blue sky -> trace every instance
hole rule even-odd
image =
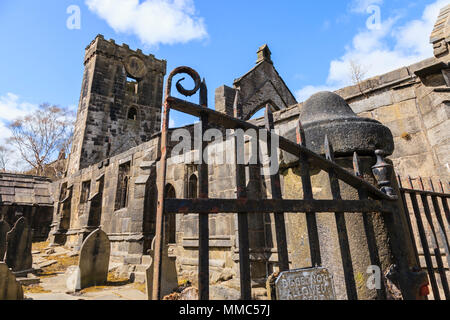
[[[132,49],[138,48],[168,62],[168,72],[177,66],[187,65],[196,69],[207,80],[211,107],[215,88],[223,84],[232,85],[232,81],[254,66],[257,48],[266,42],[270,47],[275,66],[300,102],[318,90],[334,90],[351,83],[348,69],[349,60],[363,65],[367,78],[432,56],[432,50],[428,38],[440,8],[448,4],[449,0],[388,0],[308,1],[290,0],[228,1],[208,0],[24,0],[19,1],[1,0],[0,5],[0,36],[3,48],[0,52],[0,65],[2,72],[0,79],[0,141],[10,135],[5,125],[11,120],[28,112],[43,102],[76,108],[82,80],[84,49],[97,34],[102,33],[106,39],[113,38],[118,43],[128,43]],[[67,29],[67,21],[71,15],[66,10],[75,4],[80,10],[80,29]],[[175,114],[173,120],[177,126],[185,125],[193,120],[180,114]],[[371,20],[374,8],[379,10],[381,20]]]

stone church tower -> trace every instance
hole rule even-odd
[[[119,46],[112,40],[106,41],[102,35],[98,35],[86,49],[84,63],[85,67],[71,153],[68,168],[68,175],[73,174],[79,170],[118,154],[149,140],[152,135],[160,131],[163,84],[164,77],[166,73],[166,61],[157,59],[152,55],[144,55],[141,50],[133,51],[125,44]]]

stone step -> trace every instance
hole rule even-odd
[[[38,264],[39,267],[42,268],[48,267],[57,263],[57,261],[55,260],[49,260],[45,261],[41,263]]]
[[[26,286],[40,283],[40,278],[32,275],[28,275],[28,277],[19,277],[15,279],[22,285]]]

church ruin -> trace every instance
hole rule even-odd
[[[47,233],[51,243],[78,250],[89,235],[100,227],[107,234],[111,244],[111,260],[125,265],[137,281],[143,280],[144,273],[135,268],[147,260],[156,234],[158,192],[164,192],[165,199],[198,199],[200,194],[200,165],[194,160],[182,163],[168,156],[165,190],[158,190],[157,180],[161,157],[161,131],[164,79],[167,72],[166,61],[105,39],[100,34],[86,47],[84,63],[85,67],[71,153],[67,162],[66,175],[58,181],[0,173],[0,212],[3,219],[13,224],[15,210],[21,210],[33,221],[36,239]],[[306,133],[306,147],[319,155],[326,156],[327,151],[323,144],[325,133],[333,146],[336,164],[353,173],[352,157],[356,152],[361,160],[361,171],[366,180],[377,186],[371,169],[377,162],[376,150],[383,150],[400,177],[419,176],[450,182],[450,52],[450,6],[443,9],[431,36],[435,56],[411,65],[339,90],[335,93],[321,93],[304,102],[298,102],[277,71],[268,45],[258,49],[256,66],[229,85],[216,88],[214,107],[216,111],[263,128],[268,124],[264,119],[251,119],[254,114],[268,105],[273,113],[273,125],[281,137],[295,142],[299,116]],[[237,214],[219,214],[209,216],[209,257],[210,283],[226,282],[232,287],[239,287],[240,275],[239,223]],[[199,214],[187,213],[164,217],[164,244],[177,268],[177,277],[196,283],[199,265]],[[248,215],[249,265],[253,287],[264,287],[268,276],[277,271],[280,263],[275,214]],[[339,249],[335,222],[326,215],[317,213],[317,224],[324,264],[334,273],[339,299],[349,298],[345,277],[345,267],[337,257]],[[312,265],[306,215],[285,213],[285,225],[290,269],[303,268]],[[206,178],[209,183],[208,198],[237,199],[236,164],[209,165]],[[362,215],[354,220],[346,215],[350,251],[354,260],[354,276],[365,284],[371,249],[360,243],[365,238]],[[298,158],[282,150],[279,156],[282,199],[304,198],[301,168]],[[246,164],[243,169],[247,199],[271,199],[274,194],[270,179],[261,174],[261,164]],[[380,239],[388,234],[379,216],[373,218],[380,263],[384,273],[393,263],[391,249]],[[333,195],[326,188],[328,176],[312,165],[311,176],[314,199],[327,199]],[[358,297],[369,299],[377,298],[377,291],[365,289],[358,285]],[[342,198],[359,197],[355,189],[342,187]],[[169,129],[168,154],[178,143],[170,138],[175,129]],[[193,135],[195,124],[182,128]],[[209,154],[211,158],[222,156],[213,149]],[[245,152],[249,153],[250,141],[246,141]],[[188,152],[194,155],[197,151],[194,145]],[[441,193],[449,192],[448,184]],[[234,151],[223,148],[225,153]]]

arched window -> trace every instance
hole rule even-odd
[[[194,174],[192,174],[188,182],[188,198],[190,199],[194,199],[198,198],[198,179],[196,175]]]
[[[127,118],[128,120],[132,120],[136,121],[137,119],[137,109],[135,107],[131,107],[130,109],[129,107]]]
[[[156,223],[157,201],[157,192],[156,179],[151,179],[155,177],[152,175],[147,183],[146,188],[145,195],[143,227],[144,237],[144,254],[148,254],[148,250],[151,249],[151,244],[156,232]]]
[[[117,186],[115,204],[115,209],[116,211],[127,207],[128,203],[128,190],[130,175],[131,165],[130,161],[126,163],[119,166],[119,170]]]
[[[168,215],[164,215],[165,219],[165,240],[167,244],[175,244],[176,242],[176,215],[174,214],[170,214]],[[176,193],[174,188],[171,184],[167,184],[165,188],[165,198],[168,199],[175,199],[176,197]]]

